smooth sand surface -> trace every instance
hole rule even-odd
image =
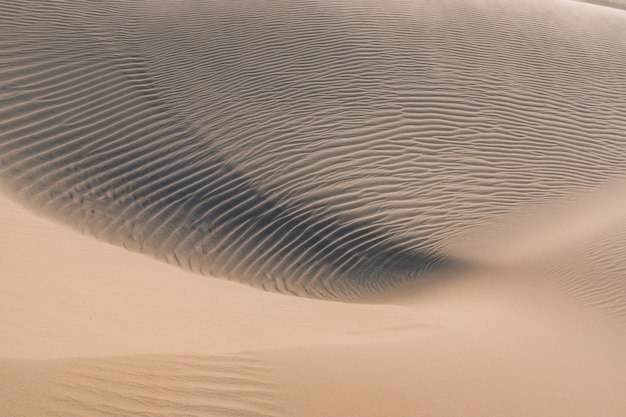
[[[398,306],[345,304],[283,296],[259,291],[242,285],[195,275],[165,264],[92,239],[28,212],[3,196],[0,205],[2,232],[0,246],[2,257],[0,280],[0,363],[3,416],[90,415],[280,415],[281,402],[275,401],[281,391],[257,352],[264,349],[304,345],[359,344],[372,339],[392,341],[413,337],[414,333],[433,324]]]
[[[626,406],[623,390],[626,378],[623,328],[543,283],[547,277],[536,271],[504,271],[484,269],[452,276],[438,276],[416,288],[369,305],[324,302],[261,292],[245,286],[199,276],[88,238],[30,213],[4,197],[0,201],[3,234],[0,239],[2,253],[0,357],[2,404],[6,416],[86,415],[139,415],[432,416],[583,416],[596,415],[619,416]]]
[[[80,0],[0,0],[0,283],[0,416],[244,416],[623,417],[626,413],[626,16],[624,0],[243,0],[113,0],[105,3]]]
[[[168,265],[86,237],[64,227],[33,215],[9,200],[2,198],[2,292],[2,356],[29,359],[138,354],[224,353],[303,343],[321,343],[336,342],[339,333],[341,342],[359,341],[360,335],[373,331],[383,335],[388,327],[390,337],[403,337],[411,334],[411,330],[426,324],[399,307],[353,305],[287,297],[259,291],[239,284],[197,276]]]

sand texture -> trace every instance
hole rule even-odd
[[[525,416],[626,416],[626,1],[622,0],[119,0],[0,0],[0,349],[0,416]]]

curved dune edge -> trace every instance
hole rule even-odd
[[[6,198],[0,198],[2,273],[0,277],[0,359],[0,390],[14,416],[87,416],[139,414],[157,415],[344,416],[485,416],[515,417],[522,409],[530,415],[572,416],[619,415],[626,407],[621,389],[626,375],[623,332],[590,311],[544,287],[529,272],[503,273],[481,271],[450,277],[436,277],[409,298],[392,300],[396,305],[363,305],[327,302],[272,294],[222,280],[210,280],[91,239],[62,226],[36,216]]]
[[[350,300],[418,279],[428,272],[458,266],[452,248],[465,233],[526,204],[591,189],[614,177],[625,177],[626,156],[623,139],[626,129],[623,29],[626,17],[614,10],[558,0],[467,0],[379,2],[360,0],[226,2],[216,1],[113,1],[106,3],[20,0],[0,2],[2,65],[0,69],[0,177],[4,188],[25,203],[101,239],[151,255],[195,272],[238,280],[267,290],[318,298]]]
[[[66,227],[37,216],[5,197],[0,196],[0,252],[2,256],[0,290],[0,357],[35,359],[154,354],[221,354],[306,343],[359,343],[371,333],[392,340],[412,336],[414,330],[428,327],[432,324],[399,307],[366,305],[354,305],[290,297],[259,291],[239,284],[194,275],[174,267],[83,236]]]
[[[626,261],[622,251],[626,244],[626,180],[614,180],[592,190],[574,193],[566,198],[534,204],[496,220],[485,228],[466,234],[464,242],[456,250],[457,256],[465,260],[469,270],[497,271],[514,275],[527,272],[529,276],[521,279],[535,282],[539,286],[556,290],[571,302],[583,305],[602,315],[605,320],[623,328],[626,324]]]

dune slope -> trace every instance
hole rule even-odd
[[[626,415],[626,21],[624,0],[115,0],[0,0],[0,275],[0,416],[261,416],[620,417]]]
[[[458,264],[449,246],[473,229],[524,204],[566,195],[573,190],[590,189],[612,177],[625,177],[626,85],[623,29],[626,17],[616,10],[568,1],[423,1],[409,2],[264,0],[255,2],[187,1],[115,1],[96,6],[91,2],[1,2],[3,64],[1,68],[0,167],[4,188],[28,204],[105,240],[156,256],[196,272],[228,277],[277,291],[324,298],[347,299],[415,279],[424,272]]]
[[[32,417],[125,415],[238,416],[389,416],[520,416],[620,416],[626,408],[623,392],[626,372],[625,333],[603,314],[596,315],[548,284],[555,276],[568,276],[555,271],[483,267],[471,272],[434,276],[418,287],[372,304],[339,303],[281,296],[225,281],[194,275],[86,237],[34,215],[2,197],[0,201],[0,255],[0,408],[3,415]],[[599,269],[592,264],[584,272],[590,287]]]

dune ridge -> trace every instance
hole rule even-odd
[[[5,190],[30,206],[107,241],[163,259],[196,272],[227,277],[270,290],[313,297],[347,299],[378,292],[439,268],[459,266],[452,248],[464,234],[524,204],[592,188],[609,179],[626,177],[626,111],[623,37],[624,17],[602,8],[585,9],[585,23],[576,18],[579,4],[567,1],[443,1],[439,2],[295,1],[270,0],[258,2],[113,2],[96,6],[89,2],[1,2],[0,15],[2,31],[0,176]]]

